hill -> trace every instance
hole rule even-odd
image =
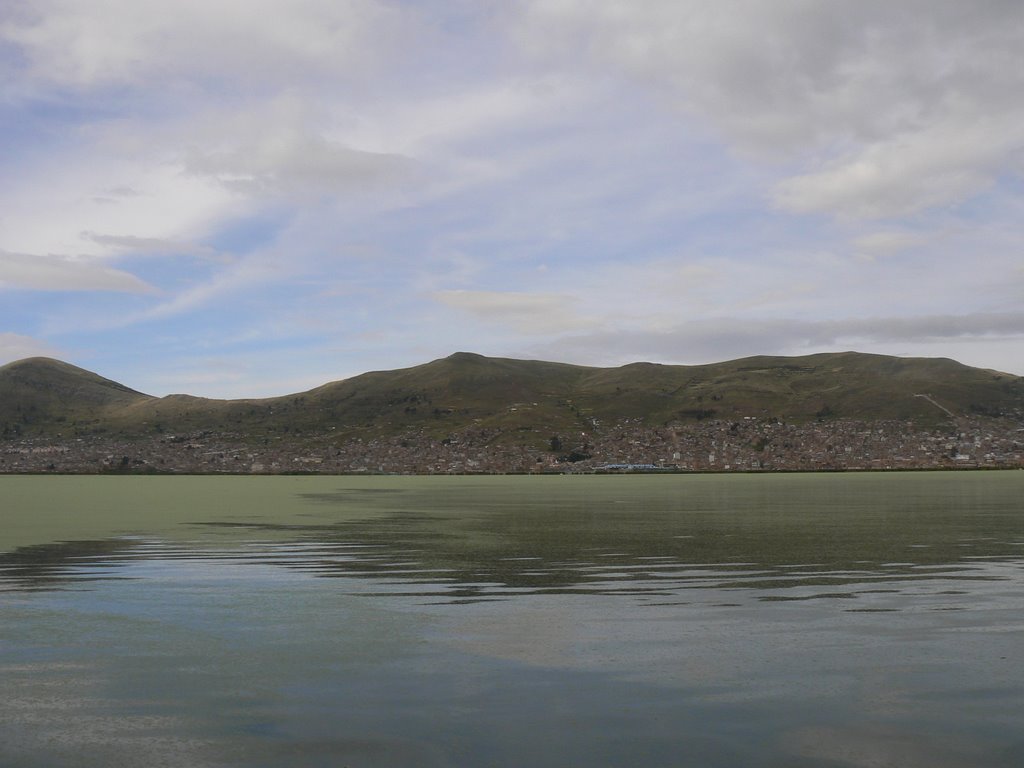
[[[0,424],[7,439],[65,440],[71,437],[128,440],[220,441],[232,451],[286,444],[297,457],[308,446],[356,455],[359,446],[390,441],[402,449],[416,441],[448,445],[453,440],[487,443],[489,451],[549,451],[565,442],[564,452],[588,458],[595,439],[610,440],[613,431],[671,429],[675,443],[685,432],[704,429],[711,424],[733,426],[742,421],[795,425],[899,423],[899,430],[956,430],[964,419],[1008,420],[1019,427],[1024,409],[1024,378],[971,367],[946,359],[915,359],[847,352],[797,357],[753,357],[709,365],[682,366],[636,363],[615,368],[598,368],[550,362],[506,359],[461,353],[406,369],[370,372],[299,393],[268,399],[214,400],[183,395],[155,398],[60,361],[35,358],[0,367]],[[768,445],[763,434],[750,442]]]
[[[0,429],[5,438],[33,432],[48,432],[58,426],[76,422],[101,423],[122,408],[154,398],[91,372],[63,362],[43,357],[35,357],[14,362],[0,367]]]

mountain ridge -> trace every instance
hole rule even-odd
[[[181,394],[155,397],[59,360],[32,358],[0,366],[0,427],[4,440],[29,440],[62,452],[72,441],[168,444],[170,437],[204,447],[212,442],[233,446],[233,454],[257,455],[257,449],[286,445],[296,458],[309,446],[357,457],[359,445],[395,445],[399,454],[413,444],[450,446],[453,441],[486,444],[488,451],[544,451],[591,459],[595,441],[614,442],[619,435],[669,430],[661,439],[678,442],[688,433],[706,435],[714,455],[711,430],[730,428],[734,439],[746,423],[795,425],[884,424],[900,440],[918,430],[957,431],[965,420],[989,419],[1008,435],[1024,426],[1024,377],[969,366],[944,358],[904,358],[853,352],[824,353],[797,357],[754,356],[718,363],[688,366],[641,362],[605,368],[546,361],[491,357],[459,351],[447,357],[403,369],[371,371],[299,392],[275,397],[220,400]],[[767,434],[751,435],[749,443],[764,446],[771,442]]]

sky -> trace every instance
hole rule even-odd
[[[1,0],[0,5],[0,364],[35,355],[56,357],[149,393],[253,398],[287,394],[367,371],[409,367],[458,352],[604,366],[640,361],[697,365],[759,354],[795,355],[844,350],[953,359],[1024,376],[1024,4],[1016,0],[760,0]]]

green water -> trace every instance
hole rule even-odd
[[[1020,766],[1024,760],[1024,472],[824,475],[356,478],[346,477],[0,477],[0,766],[836,766]]]

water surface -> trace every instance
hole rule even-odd
[[[0,477],[0,765],[341,766],[1017,766],[1024,762],[1024,472],[832,475],[406,478],[348,477]]]

